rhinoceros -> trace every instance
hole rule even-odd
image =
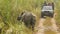
[[[21,13],[22,14],[18,16],[17,20],[20,20],[18,21],[22,20],[24,22],[25,26],[29,28],[32,27],[32,30],[34,30],[34,28],[36,20],[36,15],[34,15],[34,14],[30,12],[25,11]]]

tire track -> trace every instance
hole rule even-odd
[[[42,18],[39,20],[39,23],[36,29],[39,30],[35,33],[38,34],[44,34],[44,28],[43,24],[45,20],[46,19]]]
[[[51,30],[55,32],[57,33],[55,34],[60,34],[57,30],[58,30],[58,28],[56,24],[56,20],[53,18],[51,18],[52,27],[51,25],[52,29]]]

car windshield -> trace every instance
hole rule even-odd
[[[52,6],[43,6],[43,9],[41,10],[52,10]]]

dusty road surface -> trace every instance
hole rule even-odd
[[[57,33],[55,34],[59,34],[58,30],[57,32],[58,28],[56,24],[56,20],[53,18],[51,18],[52,27],[51,25],[52,29],[51,30],[55,32]]]
[[[35,33],[38,34],[44,34],[44,28],[43,24],[45,21],[44,17],[43,19],[42,17],[39,21],[39,23],[36,29],[39,30]]]
[[[44,21],[47,19],[41,18],[39,21],[39,25],[38,23],[36,30],[37,28],[37,30],[36,34],[46,34],[44,33],[46,29],[48,30],[49,29],[57,34],[60,34],[57,30],[58,28],[56,24],[56,20],[54,18],[50,18],[52,19],[50,20],[52,25],[50,27],[46,27],[42,24],[46,22]]]

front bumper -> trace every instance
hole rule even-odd
[[[51,16],[55,13],[47,12],[42,12],[41,14],[45,16]]]

